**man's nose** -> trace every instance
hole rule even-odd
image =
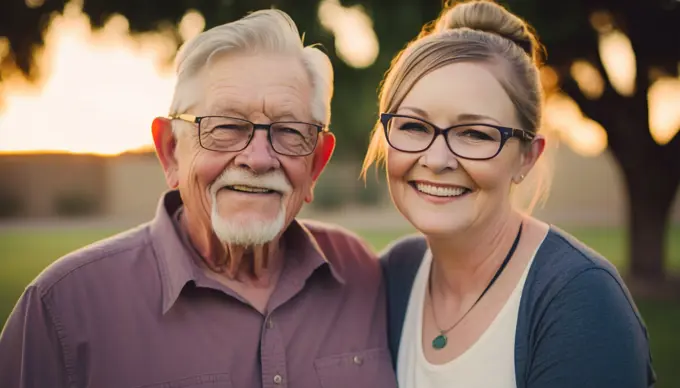
[[[275,152],[270,144],[267,131],[263,130],[255,130],[253,137],[247,147],[236,156],[235,162],[238,166],[249,170],[256,174],[262,174],[280,167],[280,163]]]

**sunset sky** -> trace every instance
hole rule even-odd
[[[5,104],[0,112],[0,152],[24,152],[57,151],[113,155],[151,145],[150,124],[154,116],[166,114],[171,99],[174,77],[171,67],[162,66],[163,59],[174,54],[172,42],[160,32],[133,38],[128,34],[127,21],[122,17],[114,17],[102,31],[92,31],[85,16],[78,7],[70,5],[65,13],[52,22],[46,36],[46,49],[37,60],[45,76],[42,84],[30,87],[16,81],[3,84]],[[319,17],[322,25],[336,36],[338,55],[343,61],[357,68],[369,67],[376,59],[379,47],[370,18],[359,8],[344,8],[335,0],[324,0],[319,8]],[[546,115],[546,124],[559,131],[561,139],[577,152],[586,155],[598,155],[606,146],[606,133],[596,122],[583,118],[576,104],[564,96],[556,96],[550,100]],[[663,79],[655,84],[650,93],[650,121],[655,139],[662,144],[671,139],[680,124],[680,79]],[[622,34],[614,32],[602,39],[601,50],[609,78],[620,93],[630,93],[634,78],[634,58],[628,39]],[[572,71],[588,88],[588,92],[596,94],[602,79],[592,66],[581,62],[574,65]],[[177,28],[186,39],[203,30],[205,23],[201,15],[190,11]]]

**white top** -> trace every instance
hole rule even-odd
[[[432,388],[455,387],[478,388],[516,388],[514,355],[516,326],[522,291],[530,268],[535,256],[531,258],[521,278],[512,294],[488,328],[473,345],[462,354],[450,362],[438,365],[429,363],[424,355],[422,345],[422,320],[425,296],[432,260],[431,252],[428,248],[415,278],[405,318],[398,356],[397,373],[398,383],[401,388]]]

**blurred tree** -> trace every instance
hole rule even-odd
[[[584,114],[601,124],[607,131],[609,148],[621,167],[629,197],[631,273],[638,278],[655,281],[664,278],[664,250],[669,210],[680,182],[680,135],[676,134],[667,144],[659,144],[650,133],[648,93],[656,77],[662,75],[677,77],[680,58],[680,2],[676,0],[577,0],[570,1],[508,0],[503,3],[529,21],[537,30],[549,54],[546,62],[557,74],[561,90],[577,102]],[[333,35],[320,25],[317,15],[319,0],[85,0],[83,11],[89,15],[94,26],[101,26],[113,14],[122,14],[129,20],[131,32],[140,32],[178,23],[187,9],[198,9],[206,18],[206,28],[241,17],[251,10],[276,7],[289,13],[304,33],[306,43],[321,43],[332,58],[336,73],[336,89],[333,107],[333,125],[339,141],[337,157],[354,159],[361,157],[377,113],[376,88],[395,53],[420,32],[421,25],[437,17],[443,0],[346,0],[340,1],[344,6],[361,5],[372,19],[380,44],[379,56],[373,65],[365,69],[354,69],[339,59],[335,52]],[[65,0],[4,0],[0,5],[0,35],[9,42],[9,55],[2,56],[2,37],[0,43],[0,81],[14,69],[31,78],[39,76],[32,64],[32,53],[41,45],[41,35],[52,13],[63,10]],[[608,77],[599,50],[600,35],[617,29],[628,36],[635,54],[635,84],[632,93],[620,93]],[[572,66],[576,60],[588,61],[604,80],[603,91],[596,96],[583,92],[572,75]]]
[[[664,279],[665,242],[668,228],[670,210],[680,182],[680,133],[676,133],[668,143],[662,145],[651,136],[648,92],[658,76],[677,77],[680,64],[680,2],[676,0],[585,0],[567,1],[509,0],[511,8],[525,18],[539,31],[548,53],[547,62],[557,73],[561,90],[577,102],[583,113],[603,126],[607,132],[609,148],[621,169],[628,195],[630,270],[635,278],[652,282]],[[599,48],[600,36],[618,30],[628,37],[634,53],[635,80],[633,90],[620,92],[607,74]],[[578,84],[572,73],[572,65],[577,60],[585,60],[595,68],[604,81],[603,91],[597,95],[589,95]]]

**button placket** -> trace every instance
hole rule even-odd
[[[274,321],[271,313],[265,317],[261,337],[261,342],[260,346],[261,354],[260,358],[263,387],[283,387],[287,386],[285,375],[286,368],[285,349],[280,331]]]

